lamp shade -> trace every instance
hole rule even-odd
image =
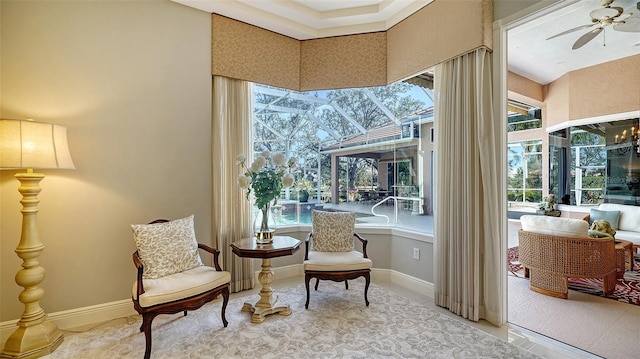
[[[26,120],[12,120],[0,119],[0,169],[75,169],[69,150],[65,127],[57,125]]]

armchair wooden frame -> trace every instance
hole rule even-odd
[[[319,280],[331,280],[335,282],[345,282],[345,287],[348,291],[348,281],[360,277],[365,277],[365,282],[364,297],[366,306],[369,306],[368,294],[368,290],[370,283],[370,268],[362,269],[346,271],[331,271],[305,270],[305,276],[306,298],[305,309],[308,309],[310,297],[309,283],[314,277],[316,281],[314,288],[317,292]],[[368,258],[366,246],[367,247],[368,240],[357,233],[353,234],[362,244],[362,253],[364,258]],[[313,233],[309,233],[306,238],[305,243],[305,261],[309,259],[309,254],[310,242],[313,236]]]
[[[228,323],[225,314],[229,298],[229,282],[199,294],[193,296],[170,302],[163,303],[147,307],[142,307],[139,303],[139,298],[145,291],[143,281],[143,264],[139,256],[138,251],[133,252],[133,261],[137,269],[137,284],[136,295],[132,298],[135,310],[142,316],[142,324],[139,330],[145,334],[145,350],[144,359],[150,359],[152,341],[151,332],[151,325],[154,318],[161,314],[173,314],[183,312],[185,317],[189,311],[198,309],[207,303],[222,295],[223,299],[221,312],[221,316],[224,327],[227,327]],[[203,250],[212,254],[213,258],[213,265],[217,271],[222,271],[219,262],[220,251],[200,243],[198,243],[198,248]],[[167,220],[156,220],[149,224],[167,222]]]

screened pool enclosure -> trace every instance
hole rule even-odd
[[[373,224],[403,226],[419,226],[431,212],[433,137],[433,101],[432,76],[422,75],[410,80],[379,87],[327,90],[302,93],[258,84],[254,84],[254,152],[259,153],[263,151],[279,152],[298,158],[299,165],[295,172],[296,186],[283,190],[273,211],[280,225],[310,223],[310,211],[315,208],[327,210],[352,210],[357,212],[359,221]]]

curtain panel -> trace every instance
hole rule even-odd
[[[500,140],[500,126],[493,117],[491,55],[485,48],[481,48],[435,67],[435,87],[436,169],[435,188],[438,195],[435,200],[436,209],[435,214],[436,259],[435,270],[435,303],[473,321],[485,319],[498,326],[502,324],[500,285],[500,214],[498,201],[501,193]]]
[[[240,166],[236,162],[236,158],[240,153],[250,156],[253,136],[251,117],[253,112],[252,105],[252,85],[248,82],[217,76],[213,76],[212,143],[212,232],[216,237],[217,248],[221,251],[223,269],[231,273],[230,292],[236,292],[253,288],[254,284],[254,270],[253,261],[248,258],[241,258],[233,254],[230,247],[231,243],[239,239],[251,236],[251,204],[245,197],[237,182],[238,175],[242,172]]]

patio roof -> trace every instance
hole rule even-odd
[[[433,122],[433,106],[405,117],[397,122],[401,124],[396,126],[396,123],[391,121],[381,126],[371,129],[365,134],[358,134],[339,142],[321,148],[320,153],[331,154],[338,154],[343,156],[350,155],[363,154],[362,157],[375,158],[377,154],[391,151],[398,148],[413,146],[419,144],[419,139],[416,135],[414,129],[421,124]]]
[[[318,126],[317,141],[320,145],[321,150],[339,147],[359,145],[366,143],[379,142],[407,137],[410,128],[410,124],[419,121],[424,121],[426,117],[433,117],[433,105],[410,115],[399,118],[382,102],[370,88],[350,89],[358,92],[375,105],[378,109],[388,120],[385,124],[374,128],[366,128],[341,107],[337,98],[326,98],[327,91],[317,91],[309,93],[303,93],[257,84],[254,87],[254,93],[261,96],[260,101],[254,101],[254,120],[280,140],[292,139],[296,133],[291,133],[287,136],[269,126],[263,119],[270,115],[301,116]],[[427,104],[433,103],[433,94],[431,78],[425,76],[405,81],[422,89],[424,98]],[[344,133],[324,122],[319,115],[324,110],[334,111],[348,126],[343,126]]]

